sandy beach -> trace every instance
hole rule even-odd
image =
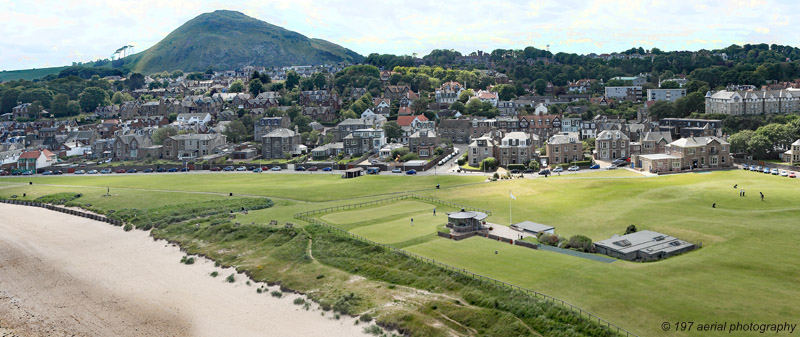
[[[193,266],[178,263],[184,254],[177,248],[162,241],[154,241],[145,231],[124,232],[121,228],[40,208],[0,204],[0,336],[295,336],[363,336],[363,325],[355,325],[352,318],[333,320],[328,312],[324,318],[316,309],[307,311],[292,303],[297,295],[289,294],[279,299],[256,293],[257,284],[245,285],[246,276],[238,273],[234,284],[224,280],[233,270],[214,267],[213,262],[199,258]],[[208,275],[216,270],[221,276],[214,278]]]

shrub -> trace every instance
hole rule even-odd
[[[535,170],[539,170],[540,165],[539,164],[538,162],[534,160],[535,161],[531,161],[528,165],[529,168]]]
[[[256,292],[259,294],[263,293],[262,292],[262,289],[261,288],[257,288]]]
[[[51,194],[39,197],[34,200],[36,201],[51,204],[62,205],[66,204],[82,196],[83,195],[79,193],[69,192],[59,193]]]
[[[459,158],[457,161],[457,164],[460,166],[462,166],[466,164],[467,160],[463,158]]]
[[[401,147],[403,148],[398,148],[391,151],[391,159],[394,160],[395,158],[402,157],[409,153],[409,149],[405,147]]]
[[[272,297],[281,298],[283,294],[281,293],[283,292],[277,291],[273,291],[270,293]]]
[[[235,274],[230,274],[226,279],[226,281],[230,283],[234,283],[235,281]]]
[[[537,238],[537,239],[540,243],[552,246],[557,246],[559,241],[559,237],[556,234],[540,233]]]
[[[359,321],[366,322],[371,322],[373,318],[368,314],[364,313],[366,314],[362,314],[359,318]]]
[[[133,228],[134,227],[130,224],[125,224],[123,228],[123,230],[127,232],[132,230]]]
[[[626,229],[625,234],[628,235],[626,234],[636,233],[637,231],[637,229],[635,225],[631,224]]]
[[[296,305],[301,305],[305,304],[305,300],[302,298],[299,297],[297,298],[292,302]]]
[[[483,170],[488,170],[490,171],[496,169],[498,165],[498,160],[493,157],[489,157],[480,162],[480,169]]]
[[[210,276],[215,277],[216,277],[220,274],[216,271],[214,271],[210,273]]]
[[[526,169],[526,165],[522,164],[510,164],[506,167],[510,170],[515,170],[513,169],[522,170]]]
[[[371,334],[377,336],[381,334],[382,333],[382,329],[376,325],[369,325],[371,326],[364,327],[363,332],[366,334]]]
[[[579,251],[590,253],[593,252],[593,247],[591,239],[585,236],[581,235],[573,235],[568,241],[565,248],[575,249]]]
[[[316,276],[316,279],[321,279],[325,277],[325,276],[324,274],[320,274]]]
[[[413,160],[417,160],[421,159],[418,157],[420,156],[415,153],[407,153],[400,158],[400,161],[405,162]]]

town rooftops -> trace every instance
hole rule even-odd
[[[275,137],[282,138],[291,137],[295,136],[295,132],[292,130],[284,128],[276,128],[265,135],[261,138],[266,137],[271,138]]]
[[[708,136],[704,137],[694,137],[682,138],[670,143],[670,145],[684,148],[687,147],[698,147],[707,145],[713,141],[717,141],[720,145],[728,145],[729,143],[719,138],[711,136],[711,137]]]
[[[644,251],[651,255],[658,252],[670,252],[681,249],[692,244],[668,235],[646,230],[621,236],[617,236],[601,241],[595,242],[596,245],[620,252],[625,254],[636,251]]]
[[[622,139],[627,140],[629,139],[625,134],[618,130],[604,130],[599,133],[596,138],[598,140],[605,140]]]
[[[214,134],[179,134],[181,135],[176,135],[169,138],[171,138],[175,140],[209,140],[214,138],[217,136]]]
[[[677,156],[666,154],[647,154],[645,155],[641,155],[638,157],[653,160],[674,159],[680,159],[682,158]]]
[[[473,218],[478,220],[482,220],[487,219],[488,215],[484,213],[475,211],[466,211],[462,210],[462,211],[455,212],[451,212],[447,213],[449,218],[458,219],[471,219]]]
[[[555,145],[569,144],[574,143],[579,143],[578,138],[567,134],[558,134],[553,136],[549,139],[548,144]]]
[[[423,115],[413,115],[409,116],[398,116],[397,119],[397,124],[400,126],[410,126],[415,119],[417,119],[422,122],[428,121],[427,117]]]
[[[800,146],[800,139],[797,140],[790,145],[794,146]]]

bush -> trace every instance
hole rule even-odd
[[[216,271],[214,271],[210,273],[210,276],[215,277],[216,277],[220,274]]]
[[[371,326],[364,327],[363,332],[366,334],[371,334],[377,336],[381,334],[382,333],[382,329],[376,325],[369,325]]]
[[[226,281],[230,283],[234,283],[235,281],[235,274],[230,274],[226,279]]]
[[[373,318],[368,314],[363,314],[359,317],[359,321],[364,322],[371,322]]]
[[[281,291],[273,291],[270,293],[272,297],[281,298],[283,294],[282,293]]]
[[[540,166],[539,162],[538,162],[534,160],[529,163],[528,166],[531,169],[536,170],[538,171]]]
[[[316,276],[316,279],[321,279],[325,277],[325,276],[324,274],[320,274]]]
[[[459,158],[457,161],[457,164],[460,166],[462,166],[466,164],[467,160],[463,158]]]
[[[631,224],[626,228],[625,235],[635,233],[637,232],[637,229],[635,225]]]
[[[305,300],[302,298],[299,297],[297,298],[292,302],[296,305],[301,305],[305,304]]]
[[[398,148],[391,151],[391,160],[393,160],[399,157],[402,157],[409,153],[409,149],[405,147],[401,147],[403,148]]]
[[[257,288],[256,292],[259,294],[263,293],[262,292],[262,289],[261,288]]]
[[[592,253],[594,249],[593,250],[592,240],[586,236],[580,235],[573,235],[568,241],[565,248],[578,250],[583,252]]]
[[[555,234],[552,234],[544,233],[543,232],[538,235],[537,239],[540,243],[552,246],[557,246],[559,241],[559,237]]]
[[[189,257],[184,263],[188,265],[190,265],[194,264],[195,260],[193,257]]]
[[[59,193],[51,194],[39,197],[34,200],[36,201],[51,204],[60,205],[64,205],[82,196],[83,195],[79,193],[69,192]]]
[[[127,232],[132,230],[133,228],[134,227],[130,224],[125,224],[123,228],[123,230]]]
[[[420,159],[418,155],[415,153],[407,153],[400,158],[400,161],[405,162],[407,162],[413,160],[418,160]]]
[[[583,161],[575,161],[570,164],[572,164],[581,167],[588,167],[592,165],[592,161],[590,160],[585,160]]]
[[[516,169],[517,170],[522,170],[526,169],[526,165],[522,164],[509,164],[507,167],[507,169],[512,170]]]
[[[480,163],[480,169],[483,170],[488,170],[490,171],[496,169],[498,165],[498,160],[493,157],[489,157],[485,159]]]

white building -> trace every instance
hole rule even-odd
[[[647,89],[647,101],[666,101],[673,102],[678,99],[686,96],[686,89]]]

